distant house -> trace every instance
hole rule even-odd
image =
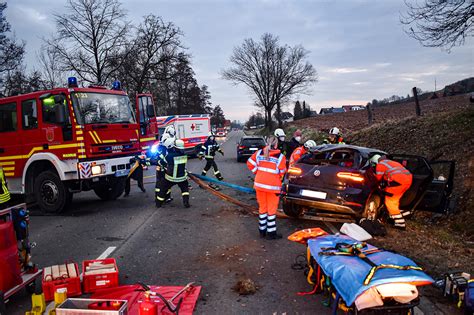
[[[334,108],[322,108],[319,113],[321,115],[331,114],[332,113],[332,109]]]
[[[317,111],[311,110],[310,113],[310,117],[314,117],[318,115]]]
[[[342,107],[344,111],[344,112],[355,111],[361,110],[365,109],[365,107],[360,105],[343,105]]]
[[[290,122],[294,120],[294,115],[289,112],[282,112],[281,115],[281,120],[284,122]]]

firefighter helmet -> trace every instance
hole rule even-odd
[[[172,125],[170,125],[166,127],[164,131],[165,135],[166,133],[168,134],[172,137],[175,137],[176,136],[176,132],[174,126]]]
[[[175,142],[175,147],[179,149],[183,150],[185,149],[184,142],[183,140],[179,139],[178,138]]]
[[[284,131],[282,130],[284,129],[278,128],[274,131],[274,136],[278,138],[281,137],[285,137],[286,135]]]
[[[340,132],[339,128],[335,127],[334,127],[330,129],[329,134],[332,135],[339,135],[340,133]]]
[[[163,145],[167,148],[171,148],[174,144],[175,142],[175,138],[168,136],[170,137],[168,137],[163,140],[161,141],[163,141]]]
[[[313,140],[307,140],[304,144],[304,148],[308,151],[312,152],[315,148],[317,145],[315,141]]]
[[[381,157],[381,155],[377,154],[374,155],[369,159],[370,163],[374,165],[377,164],[378,164],[379,161]]]

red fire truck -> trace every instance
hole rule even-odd
[[[61,212],[71,201],[73,192],[92,190],[103,200],[115,199],[122,194],[126,176],[130,170],[130,158],[140,153],[139,128],[129,98],[125,92],[121,91],[119,84],[114,84],[114,89],[110,90],[97,86],[86,88],[78,88],[76,78],[70,78],[68,88],[60,88],[4,98],[0,98],[0,164],[3,168],[8,181],[9,190],[13,193],[25,194],[27,201],[35,201],[43,211],[51,213]]]
[[[140,146],[142,151],[148,152],[151,147],[159,138],[157,122],[153,100],[152,94],[138,94],[136,97],[136,116],[138,121],[140,125],[140,132],[139,136]]]

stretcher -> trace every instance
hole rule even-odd
[[[431,284],[435,281],[410,259],[401,255],[375,247],[369,244],[361,242],[344,235],[329,235],[323,232],[318,233],[312,228],[312,234],[317,236],[307,239],[307,262],[309,269],[306,280],[315,287],[311,293],[323,293],[323,304],[331,306],[333,314],[337,314],[338,310],[356,314],[369,313],[413,314],[414,308],[419,302],[417,287]]]

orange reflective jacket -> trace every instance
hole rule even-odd
[[[301,157],[303,155],[307,153],[307,150],[303,147],[305,146],[301,146],[295,149],[290,157],[289,165],[290,167],[298,161]]]
[[[262,191],[279,193],[281,189],[281,181],[286,171],[286,157],[278,150],[270,150],[268,159],[264,156],[263,149],[256,152],[248,159],[247,164],[248,168],[256,175],[254,183],[254,189]]]
[[[392,182],[396,182],[400,184],[404,184],[409,183],[411,184],[412,178],[412,174],[404,167],[398,162],[386,159],[381,159],[376,167],[376,177],[378,181],[385,180],[390,184]]]

